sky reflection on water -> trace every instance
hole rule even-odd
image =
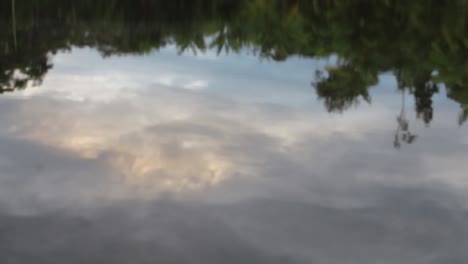
[[[91,49],[75,49],[53,56],[54,68],[50,70],[42,85],[2,96],[0,100],[0,119],[3,125],[0,131],[0,261],[8,263],[129,263],[377,263],[460,263],[467,259],[468,233],[467,127],[458,127],[455,117],[459,110],[458,104],[446,100],[444,92],[432,98],[437,111],[428,129],[408,111],[412,131],[418,135],[417,142],[397,150],[392,144],[401,105],[401,95],[392,76],[381,74],[371,105],[362,103],[342,115],[326,113],[309,84],[311,72],[335,61],[291,58],[281,63],[262,61],[248,55],[214,57],[209,51],[203,56],[177,55],[175,49],[169,47],[142,57],[127,56],[104,58]]]

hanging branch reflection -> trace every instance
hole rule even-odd
[[[398,89],[401,93],[402,97],[401,107],[401,111],[399,116],[397,116],[397,125],[398,123],[397,129],[395,133],[394,143],[394,147],[398,149],[401,147],[401,143],[412,144],[416,140],[417,136],[411,133],[409,129],[409,122],[406,116],[405,108],[406,104],[405,97],[405,83],[402,79],[401,75],[401,71],[396,73],[397,79]]]

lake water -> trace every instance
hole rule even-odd
[[[39,263],[283,263],[343,263],[460,264],[468,261],[468,121],[468,28],[468,3],[464,1],[244,1],[132,1],[128,0],[40,1],[13,0],[0,2],[0,195],[0,264]]]

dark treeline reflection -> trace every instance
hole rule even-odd
[[[251,49],[260,57],[281,61],[293,55],[319,58],[337,54],[339,63],[323,72],[310,73],[316,91],[328,110],[341,112],[362,100],[370,102],[369,88],[378,82],[378,75],[383,72],[393,72],[397,80],[398,89],[410,92],[415,98],[415,112],[428,125],[433,118],[432,97],[443,84],[446,88],[449,98],[459,103],[461,107],[459,122],[463,123],[468,117],[468,0],[418,0],[410,1],[378,0],[374,1],[318,0],[171,0],[83,0],[79,1],[63,0],[10,0],[0,2],[0,92],[11,91],[40,83],[46,73],[52,66],[48,59],[48,54],[68,49],[72,46],[90,46],[100,51],[103,56],[126,54],[144,54],[175,43],[181,53],[187,50],[198,52],[212,48],[220,52],[236,52],[245,47]],[[399,116],[399,130],[405,131],[405,119]],[[406,141],[412,141],[413,137],[408,136]]]

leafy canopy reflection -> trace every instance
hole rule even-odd
[[[448,97],[460,104],[459,123],[463,123],[468,117],[468,0],[439,1],[429,0],[400,1],[394,0],[365,1],[333,0],[326,1],[314,0],[175,0],[171,1],[127,0],[43,0],[39,1],[13,0],[0,2],[0,92],[12,91],[40,83],[51,66],[48,55],[75,46],[87,46],[95,48],[104,56],[127,54],[144,54],[174,43],[182,53],[188,49],[198,53],[212,48],[220,52],[237,52],[246,47],[252,49],[258,56],[280,61],[292,56],[298,56],[319,58],[337,55],[340,63],[327,69],[325,73],[316,73],[313,85],[328,110],[341,112],[362,100],[370,102],[369,88],[377,83],[379,74],[383,72],[394,72],[399,89],[408,91],[415,96],[415,112],[428,125],[433,118],[432,96],[439,91],[439,86],[444,85],[448,92]]]

